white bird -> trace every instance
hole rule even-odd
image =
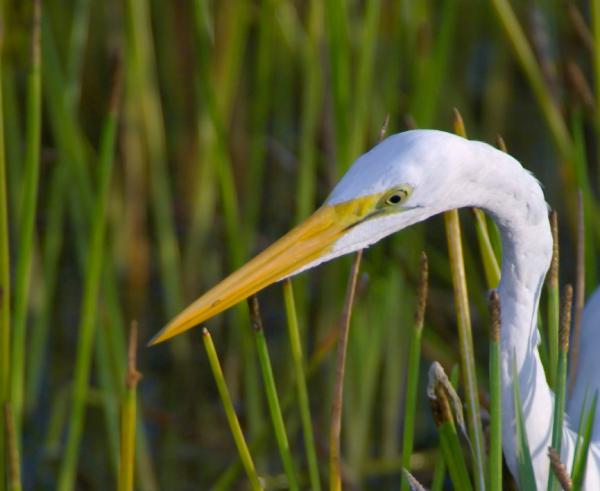
[[[447,210],[466,207],[481,207],[495,220],[501,233],[503,255],[499,293],[502,311],[501,327],[502,403],[503,451],[509,468],[514,476],[518,476],[513,395],[513,359],[516,363],[525,426],[538,489],[546,489],[549,473],[547,450],[551,442],[554,396],[547,382],[537,349],[539,338],[536,322],[540,294],[551,259],[552,243],[547,206],[539,182],[511,156],[486,144],[436,130],[413,130],[388,137],[357,160],[340,181],[324,204],[309,218],[190,305],[153,338],[151,344],[159,343],[208,319],[272,283],[342,255],[368,247],[386,236]],[[600,315],[600,293],[595,293],[583,316],[578,376],[564,424],[561,453],[562,461],[571,464],[575,448],[577,426],[585,391],[592,394],[600,385],[599,331],[594,329]],[[596,425],[589,453],[585,481],[585,490],[600,490],[600,425]]]

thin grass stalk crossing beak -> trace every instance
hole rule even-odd
[[[330,251],[334,243],[351,228],[372,215],[378,196],[365,196],[335,205],[324,205],[304,222],[293,229],[273,244],[191,304],[150,340],[149,345],[155,345],[187,330],[212,317],[243,300],[273,283],[293,274]]]

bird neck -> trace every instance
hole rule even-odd
[[[523,414],[529,446],[534,462],[534,470],[538,484],[543,483],[547,480],[548,467],[545,455],[551,433],[553,398],[536,348],[539,342],[539,335],[536,326],[540,292],[551,261],[552,241],[547,208],[539,183],[513,158],[490,148],[495,154],[486,156],[494,165],[487,178],[485,197],[479,205],[493,217],[501,232],[503,253],[500,285],[498,289],[501,306],[501,357],[503,413],[503,444],[508,465],[514,475],[518,475],[513,390],[515,367],[519,383]],[[539,407],[546,409],[540,414]]]

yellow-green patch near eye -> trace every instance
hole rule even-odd
[[[401,205],[406,202],[412,193],[412,187],[408,185],[401,185],[391,189],[384,194],[380,200],[377,208],[393,207]]]

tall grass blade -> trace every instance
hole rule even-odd
[[[203,332],[203,340],[213,374],[233,437],[244,468],[250,482],[251,487],[254,491],[258,491],[263,489],[255,469],[253,461],[246,442],[232,402],[215,348],[208,330],[204,327]]]
[[[475,487],[477,491],[485,490],[485,475],[486,477],[483,434],[481,423],[473,344],[469,301],[463,255],[460,222],[458,210],[452,210],[444,213],[444,218],[455,304],[459,336],[462,383],[464,388],[469,435],[473,449],[473,473],[475,477]],[[464,125],[458,112],[455,112],[455,132],[460,135],[465,135]]]
[[[284,468],[288,481],[287,486],[292,490],[298,490],[299,486],[284,423],[269,355],[259,310],[258,301],[256,296],[252,296],[248,301],[250,309],[250,316],[255,336],[257,351],[264,382],[265,390],[270,411],[274,430]]]
[[[113,88],[108,114],[102,132],[98,179],[99,181],[96,202],[94,207],[90,240],[90,249],[88,255],[80,318],[77,352],[75,364],[72,400],[66,446],[59,477],[58,490],[69,491],[74,488],[79,449],[84,423],[86,402],[90,375],[92,350],[97,319],[98,294],[100,287],[104,257],[106,222],[106,211],[109,194],[114,157],[114,150],[117,130],[118,110],[120,95],[120,80],[117,74]]]
[[[306,382],[305,369],[305,363],[302,351],[302,347],[296,312],[292,282],[289,278],[283,281],[283,290],[287,320],[288,330],[294,367],[295,380],[297,391],[297,397],[303,431],[306,456],[308,465],[310,484],[311,489],[315,491],[320,491],[321,487],[316,449],[315,445],[308,391]]]
[[[31,63],[28,79],[27,92],[27,119],[25,160],[21,188],[21,197],[18,219],[17,263],[15,268],[14,287],[14,307],[12,325],[12,347],[10,384],[11,396],[11,407],[15,423],[16,438],[19,445],[21,441],[25,370],[26,328],[30,281],[38,190],[41,135],[41,44],[41,0],[35,0],[33,4],[33,21]]]

